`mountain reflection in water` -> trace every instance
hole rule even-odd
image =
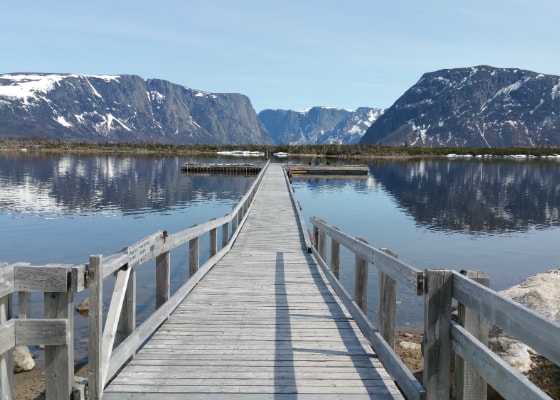
[[[397,200],[398,204],[412,216],[417,223],[431,229],[456,231],[470,233],[494,233],[546,228],[559,225],[560,191],[560,164],[556,162],[482,161],[462,161],[421,160],[401,162],[380,162],[372,164],[371,169],[372,176]]]

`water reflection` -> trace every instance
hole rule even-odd
[[[181,174],[180,167],[184,160],[177,158],[169,158],[102,156],[95,157],[74,155],[65,155],[58,157],[40,154],[0,154],[0,209],[18,212],[50,214],[102,213],[107,214],[158,212],[183,205],[219,199],[237,200],[247,187],[247,183],[252,177],[236,179],[226,178],[218,176],[185,176]]]
[[[545,161],[516,162],[512,161],[469,161],[428,159],[395,161],[382,160],[370,163],[370,177],[366,179],[299,179],[298,185],[306,186],[318,193],[334,193],[342,191],[366,194],[382,190],[395,199],[397,206],[413,218],[418,226],[432,230],[478,234],[491,234],[542,229],[560,225],[560,166],[557,162]]]
[[[559,165],[553,162],[461,161],[420,160],[403,162],[378,162],[371,165],[371,173],[413,218],[419,224],[431,229],[456,231],[468,233],[495,233],[545,228],[559,225],[560,191]]]

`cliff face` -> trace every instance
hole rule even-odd
[[[248,98],[240,94],[214,94],[195,90],[166,81],[154,79],[146,80],[134,75],[105,76],[58,74],[0,74],[0,137],[42,137],[67,140],[116,141],[138,142],[149,141],[182,144],[273,144],[272,140],[260,122]]]
[[[434,147],[469,147],[560,146],[560,77],[515,69],[480,66],[470,68],[448,69],[424,74],[420,80],[400,97],[368,130],[361,140],[361,144],[404,145]]]
[[[304,111],[282,110],[263,110],[258,114],[258,118],[262,122],[273,139],[278,144],[300,145],[307,144],[353,144],[358,143],[369,127],[383,112],[383,110],[363,107],[356,109],[355,111],[329,107],[314,107]]]

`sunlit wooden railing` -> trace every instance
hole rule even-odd
[[[523,375],[488,349],[488,326],[493,324],[524,343],[555,364],[560,366],[560,325],[488,288],[490,279],[482,271],[460,271],[429,269],[422,271],[405,263],[389,250],[375,248],[362,239],[353,237],[313,216],[310,221],[314,231],[305,238],[308,251],[316,256],[324,273],[387,369],[408,399],[450,399],[452,362],[454,363],[455,399],[487,400],[487,383],[505,398],[550,399],[548,395],[533,384]],[[423,382],[419,382],[412,374],[394,351],[394,340],[397,285],[423,297],[424,309],[424,332],[423,353],[424,359]],[[355,282],[352,295],[343,287],[339,280],[340,269],[346,267],[340,265],[340,245],[346,248],[355,255],[354,270]],[[377,267],[379,284],[379,306],[376,324],[367,317],[367,306],[369,266]],[[301,206],[297,201],[292,187],[292,197],[302,228],[306,232]],[[452,303],[457,302],[458,320],[452,321]],[[330,254],[326,253],[330,244]]]
[[[171,313],[221,257],[230,249],[248,212],[268,165],[267,163],[247,193],[234,208],[232,213],[174,234],[163,231],[157,232],[130,246],[125,251],[105,258],[100,255],[92,255],[89,260],[88,277],[90,300],[89,323],[89,399],[100,399],[107,383],[148,338],[168,318]],[[141,264],[154,259],[156,269],[155,286],[156,310],[137,327],[135,313],[136,292],[135,271]],[[189,244],[189,279],[170,297],[170,255],[173,248]],[[104,324],[103,309],[103,286],[104,280],[116,274],[116,280]],[[209,260],[199,266],[199,240],[202,235],[209,232],[210,248]],[[218,249],[218,232],[221,228],[221,248]]]
[[[74,293],[85,289],[85,266],[57,265],[34,266],[27,263],[18,263],[14,264],[0,263],[0,399],[14,399],[13,372],[13,350],[16,345],[44,345],[45,367],[45,390],[47,399],[69,399],[72,392],[74,380],[74,340],[73,329]],[[31,293],[44,293],[44,314],[42,318],[31,318]],[[12,296],[18,293],[18,316],[12,314]]]

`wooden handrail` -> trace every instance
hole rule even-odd
[[[12,264],[0,263],[0,336],[2,340],[0,344],[0,398],[13,398],[13,365],[12,358],[13,348],[17,345],[45,345],[45,391],[47,399],[70,398],[74,381],[74,335],[73,316],[74,308],[73,293],[85,289],[85,265],[76,266],[56,264],[40,266],[33,266],[28,263],[18,263]],[[30,305],[30,292],[44,292],[44,318],[31,318]],[[19,298],[18,310],[19,314],[17,318],[11,314],[11,296],[18,292]]]
[[[157,232],[124,249],[120,252],[105,258],[100,255],[91,255],[88,272],[90,293],[89,368],[89,399],[100,399],[105,385],[148,338],[169,316],[176,307],[223,255],[228,252],[246,218],[253,200],[268,166],[269,161],[263,168],[247,192],[232,209],[232,213],[172,234],[163,231]],[[156,277],[156,310],[139,326],[135,328],[135,307],[134,290],[130,290],[130,285],[134,285],[134,270],[145,262],[155,259],[157,268]],[[176,292],[173,296],[169,295],[169,285],[170,252],[175,248],[189,243],[189,278]],[[103,280],[116,274],[116,281],[105,323],[103,326],[103,306],[102,302]],[[210,246],[210,258],[200,267],[199,262],[199,238],[209,232]],[[217,229],[222,229],[222,248],[218,250]],[[124,318],[130,319],[126,324],[121,323]],[[127,313],[123,311],[126,303]],[[231,223],[231,237],[229,228]]]
[[[560,335],[560,325],[488,288],[488,278],[482,278],[483,285],[472,278],[486,275],[477,271],[464,271],[466,275],[457,271],[428,269],[423,272],[397,259],[396,255],[383,249],[377,249],[357,238],[353,238],[316,217],[311,217],[311,223],[314,228],[312,252],[318,259],[329,280],[341,298],[345,298],[347,307],[385,366],[395,379],[407,397],[411,399],[435,399],[448,398],[450,394],[452,351],[456,353],[456,389],[461,399],[486,399],[486,382],[506,398],[517,397],[541,399],[551,399],[548,395],[539,389],[520,373],[487,348],[487,323],[492,323],[523,342],[554,363],[560,366],[560,346],[557,339]],[[331,251],[341,245],[353,252],[357,258],[375,266],[380,270],[380,290],[384,286],[382,274],[424,296],[424,374],[423,385],[412,376],[403,371],[404,365],[397,360],[387,333],[381,328],[395,315],[383,316],[379,313],[379,330],[373,326],[366,313],[342,286],[332,270],[337,270],[339,261],[338,254],[331,254],[331,266],[327,265],[325,254],[326,237],[332,238]],[[454,298],[477,321],[474,325],[463,318],[458,323],[451,320],[451,307]],[[361,293],[362,280],[357,279],[355,291]],[[387,306],[380,301],[380,307],[386,310]]]

